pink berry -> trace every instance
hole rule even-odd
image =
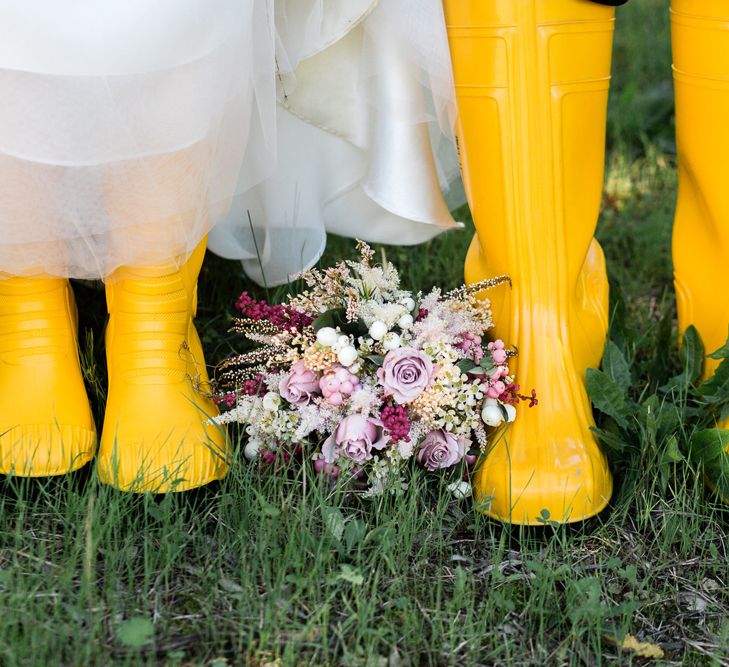
[[[499,365],[503,364],[506,360],[507,356],[506,352],[502,349],[495,349],[492,353],[492,357],[494,362]]]
[[[336,407],[342,405],[343,401],[343,397],[341,393],[336,392],[329,394],[326,398],[327,402],[331,405]]]

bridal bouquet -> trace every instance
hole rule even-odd
[[[255,300],[244,292],[236,304],[241,314],[232,329],[255,344],[255,349],[222,362],[216,376],[217,399],[224,411],[216,422],[243,424],[247,433],[246,458],[273,461],[278,454],[299,455],[313,461],[314,470],[323,475],[366,481],[368,495],[400,491],[407,487],[407,468],[413,462],[431,472],[452,469],[453,473],[444,477],[455,495],[468,496],[471,487],[463,479],[465,469],[487,445],[487,429],[516,419],[515,404],[524,399],[535,405],[536,395],[522,396],[509,369],[509,359],[516,354],[500,340],[486,341],[485,334],[493,326],[489,300],[476,298],[479,292],[508,281],[505,275],[444,294],[437,288],[424,295],[402,289],[398,272],[392,264],[373,265],[374,252],[366,243],[358,242],[359,261],[341,261],[333,268],[306,271],[299,276],[309,289],[277,306]]]

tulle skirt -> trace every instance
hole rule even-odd
[[[451,134],[454,119],[452,85],[440,0],[283,0],[63,0],[0,0],[0,274],[104,278],[121,266],[151,266],[185,259],[211,229],[210,247],[223,256],[241,259],[252,277],[262,283],[277,284],[319,259],[328,231],[389,243],[417,243],[455,226],[442,195],[458,174]]]

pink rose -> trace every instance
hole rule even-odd
[[[461,461],[467,451],[468,445],[467,439],[462,436],[455,436],[442,429],[427,432],[417,454],[417,461],[429,471],[451,467]]]
[[[291,367],[289,375],[279,382],[279,392],[283,398],[295,405],[305,405],[309,403],[314,395],[319,394],[319,381],[315,373],[305,366],[304,361],[299,361]]]
[[[383,387],[386,395],[391,395],[399,405],[411,402],[430,386],[436,372],[436,368],[429,357],[422,351],[408,347],[402,347],[387,353],[382,366],[377,372],[380,383]]]
[[[360,415],[351,415],[343,419],[322,446],[322,453],[327,463],[333,463],[338,457],[342,456],[360,464],[373,458],[372,450],[382,450],[388,442],[382,422],[374,418]]]

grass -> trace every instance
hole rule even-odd
[[[682,419],[667,433],[642,410],[631,421],[629,448],[613,457],[617,491],[608,511],[584,524],[530,529],[503,526],[474,513],[468,502],[455,502],[417,480],[405,498],[367,501],[324,486],[301,470],[280,476],[260,474],[254,466],[238,465],[223,483],[202,491],[161,497],[124,495],[98,484],[91,471],[51,480],[6,479],[0,490],[0,666],[33,665],[335,665],[385,667],[431,665],[582,665],[642,663],[636,656],[615,646],[625,632],[662,646],[666,656],[658,665],[729,665],[729,572],[726,534],[729,511],[708,494],[693,465],[669,448],[670,441],[684,447],[695,425]],[[632,363],[631,397],[644,404],[662,381],[679,371],[671,280],[670,237],[676,182],[672,134],[666,1],[642,0],[620,10],[604,207],[598,233],[608,255],[614,314],[610,337]],[[201,333],[211,362],[232,351],[226,330],[234,296],[248,286],[237,265],[208,256],[201,280]],[[458,284],[469,233],[451,234],[418,248],[388,248],[388,257],[403,267],[406,279],[421,286]],[[82,307],[83,357],[90,393],[100,416],[104,403],[103,303],[97,286],[81,283],[76,291]],[[351,252],[352,242],[332,238],[324,262]],[[685,413],[686,396],[657,404],[658,411]]]

